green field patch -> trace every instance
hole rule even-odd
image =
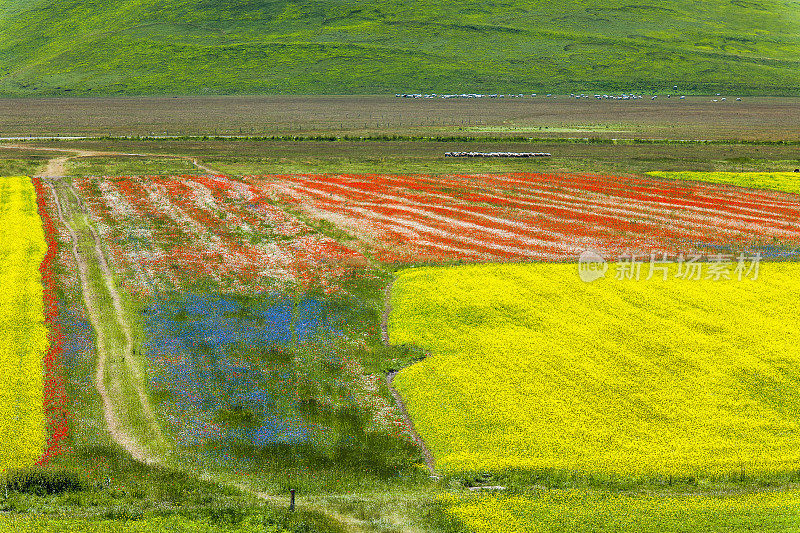
[[[114,158],[108,157],[88,157],[73,159],[67,163],[67,171],[69,175],[99,176],[119,175],[123,176],[138,175],[165,175],[195,172],[196,168],[191,162],[184,159],[173,158],[121,157]]]
[[[0,159],[0,176],[36,175],[37,171],[45,165],[45,159],[4,159]]]

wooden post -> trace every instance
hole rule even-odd
[[[290,489],[290,505],[289,510],[294,512],[295,508],[295,489]]]

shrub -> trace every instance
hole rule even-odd
[[[51,470],[36,468],[38,469],[24,469],[9,472],[6,479],[6,490],[15,492],[33,494],[41,496],[47,494],[58,494],[68,492],[78,492],[85,489],[85,484],[77,473],[65,470]]]

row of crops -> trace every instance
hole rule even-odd
[[[356,236],[369,255],[389,263],[516,261],[574,260],[586,248],[607,254],[665,252],[673,254],[770,245],[771,254],[799,247],[800,235],[796,220],[800,214],[794,195],[735,189],[697,181],[672,181],[656,178],[570,174],[538,174],[424,176],[420,175],[341,175],[323,176],[303,175],[251,177],[250,181],[285,202],[295,204]]]
[[[152,177],[80,178],[76,184],[112,254],[115,265],[124,273],[125,288],[135,294],[152,294],[159,291],[183,290],[197,283],[208,283],[226,292],[246,294],[291,290],[295,287],[321,289],[328,293],[336,290],[335,279],[364,268],[366,260],[362,255],[312,228],[302,220],[275,205],[274,196],[269,189],[222,177],[186,176]]]

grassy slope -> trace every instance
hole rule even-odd
[[[731,89],[739,92],[796,93],[800,72],[797,3],[791,0],[743,1],[713,0],[701,3],[679,0],[628,2],[624,0],[544,2],[509,1],[445,3],[423,0],[399,3],[380,0],[267,1],[263,0],[113,0],[101,3],[88,0],[12,0],[0,7],[0,93],[19,95],[58,94],[219,93],[368,93],[421,91],[666,90],[678,83],[682,92]]]

